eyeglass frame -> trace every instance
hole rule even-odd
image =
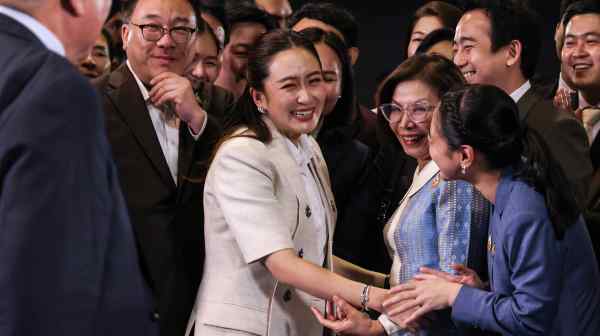
[[[142,35],[143,39],[149,42],[157,42],[161,40],[165,36],[167,31],[170,38],[177,44],[183,44],[187,43],[191,40],[194,33],[198,32],[199,29],[185,26],[180,26],[169,28],[165,28],[167,27],[157,24],[138,24],[131,22],[126,22],[139,28]],[[158,39],[154,40],[148,39],[144,33],[144,29],[147,27],[160,28],[161,35]],[[186,31],[189,35],[186,41],[180,42],[176,41],[172,34],[173,30],[182,30]]]
[[[431,112],[435,109],[437,105],[424,101],[425,102],[420,102],[408,104],[404,105],[404,107],[394,102],[383,104],[377,107],[377,110],[381,113],[384,118],[390,125],[394,125],[399,123],[402,119],[405,111],[408,107],[408,116],[409,120],[415,123],[423,123],[427,121],[431,118]],[[397,108],[400,113],[400,117],[396,120],[392,120],[391,116],[389,116],[383,112],[383,108],[389,106],[393,106]],[[419,106],[421,105],[425,105],[426,111],[424,112],[428,115],[421,120],[415,120],[414,115],[414,110],[415,106]]]

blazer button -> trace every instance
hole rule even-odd
[[[310,218],[312,214],[311,210],[309,206],[306,206],[305,213],[306,217],[309,218]]]
[[[284,303],[285,302],[289,302],[291,300],[292,296],[291,290],[289,289],[287,290],[286,290],[283,296]]]
[[[159,321],[160,319],[160,315],[157,311],[153,311],[151,314],[151,320],[155,322]]]

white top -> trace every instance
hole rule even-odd
[[[531,84],[529,80],[516,90],[510,94],[510,97],[516,102],[518,102],[525,94],[531,87]]]
[[[25,26],[29,30],[50,50],[61,56],[65,57],[65,51],[64,46],[55,34],[30,15],[6,6],[0,5],[0,14],[3,14],[15,20]]]
[[[312,155],[308,141],[308,135],[302,134],[299,139],[298,145],[294,144],[291,140],[284,136],[285,142],[298,165],[304,184],[311,213],[311,222],[314,226],[314,230],[317,234],[318,240],[317,244],[319,253],[317,260],[325,260],[326,254],[327,242],[326,215],[324,207],[324,202],[320,187],[316,175],[316,168],[311,161]]]
[[[414,174],[412,184],[401,201],[399,206],[385,226],[383,231],[387,248],[390,255],[393,259],[393,263],[390,272],[390,285],[394,286],[398,284],[401,264],[396,249],[394,237],[394,233],[399,225],[399,221],[410,197],[416,193],[434,177],[439,171],[438,167],[432,159],[421,169],[417,168]],[[403,330],[391,320],[385,314],[381,314],[378,320],[382,325],[388,335]]]
[[[135,73],[130,65],[129,61],[126,61],[127,66],[131,72],[139,88],[151,118],[151,120],[164,156],[175,184],[177,184],[179,144],[179,122],[168,122],[169,116],[164,113],[158,108],[150,103],[148,90]],[[207,123],[208,118],[204,118],[204,123],[198,134],[194,134],[190,129],[190,133],[196,141],[202,133],[203,133]]]

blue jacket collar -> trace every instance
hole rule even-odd
[[[494,211],[498,213],[499,216],[501,216],[508,201],[513,187],[512,183],[514,179],[513,170],[512,168],[505,168],[502,173],[500,180],[497,187],[495,200],[494,205]]]

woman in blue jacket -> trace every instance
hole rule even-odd
[[[450,180],[464,180],[472,183],[495,207],[489,224],[488,255],[489,285],[481,282],[475,273],[465,267],[458,276],[423,268],[412,283],[397,286],[385,304],[388,315],[394,316],[415,307],[421,307],[407,319],[406,323],[428,312],[452,306],[453,321],[508,335],[600,335],[600,276],[589,235],[573,195],[562,171],[550,155],[545,143],[534,131],[521,125],[518,118],[518,108],[511,98],[498,88],[491,86],[468,86],[463,89],[446,94],[433,118],[430,131],[430,155],[439,167],[443,177]]]

